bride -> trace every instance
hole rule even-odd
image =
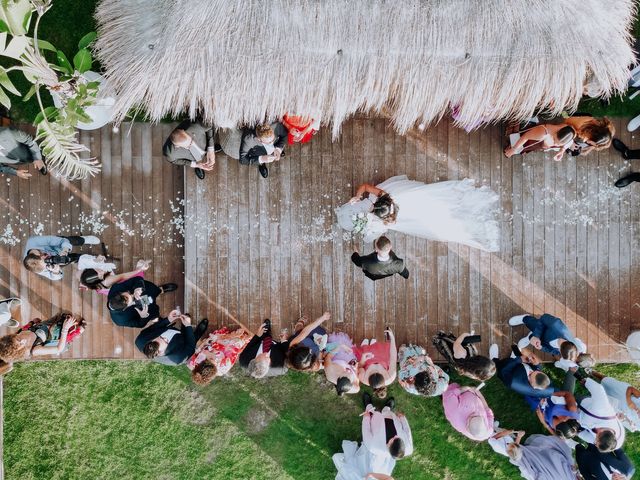
[[[406,175],[390,177],[377,186],[366,184],[361,185],[352,199],[346,204],[336,210],[339,225],[345,230],[362,234],[366,242],[373,241],[390,229],[407,234],[433,240],[454,242],[491,252],[499,250],[500,229],[496,218],[498,211],[498,195],[487,187],[476,188],[473,180],[450,181],[428,184],[408,179]]]
[[[342,445],[343,453],[335,453],[332,458],[337,471],[336,480],[393,480],[391,474],[395,466],[396,461],[389,453],[372,453],[363,445],[358,446],[358,443],[354,441],[343,440]]]

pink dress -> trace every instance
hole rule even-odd
[[[373,358],[366,360],[362,368],[366,370],[370,365],[378,364],[382,366],[385,370],[389,370],[391,344],[388,342],[377,342],[372,345],[362,345],[354,348],[354,352],[358,361],[361,359],[364,353],[373,353]]]
[[[250,341],[251,336],[247,334],[241,329],[230,332],[225,326],[224,328],[211,332],[207,339],[195,352],[190,358],[187,363],[188,368],[192,370],[198,365],[208,359],[216,365],[217,369],[217,376],[222,376],[229,372],[238,359],[239,355]]]
[[[491,437],[493,430],[494,416],[492,411],[487,405],[481,393],[475,389],[462,391],[462,387],[453,382],[443,394],[443,404],[445,415],[451,424],[456,430],[472,440],[483,441]],[[468,419],[473,416],[478,416],[482,417],[485,423],[487,435],[480,438],[471,434],[468,429]]]

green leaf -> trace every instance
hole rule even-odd
[[[0,105],[3,105],[6,109],[10,109],[11,107],[11,103],[10,99],[7,94],[6,94],[2,88],[0,88]]]
[[[72,75],[74,70],[73,67],[66,56],[61,50],[57,50],[56,52],[56,56],[58,61],[58,65],[63,68],[64,71],[70,75]]]
[[[9,28],[5,21],[4,22],[1,18],[0,21],[0,32],[7,33],[5,32],[9,32]]]
[[[7,90],[15,95],[20,95],[20,93],[13,84],[10,79],[4,68],[0,66],[0,85],[1,85]]]
[[[50,120],[53,118],[54,114],[58,112],[58,108],[51,106],[50,107],[46,107],[43,111],[39,112],[34,121],[34,124],[38,124],[42,122],[46,116],[47,119]]]
[[[23,36],[27,34],[28,30],[25,25],[30,18],[31,14],[35,9],[29,0],[13,0],[8,2],[3,0],[0,4],[0,19],[6,26],[8,32],[15,36]]]
[[[78,47],[80,50],[85,49],[94,41],[98,34],[94,31],[88,33],[80,39],[79,44],[78,42]]]
[[[27,93],[23,98],[23,102],[27,102],[36,92],[37,88],[36,85],[32,85],[30,89]]]
[[[38,39],[38,48],[41,50],[45,50],[49,51],[58,52],[57,51],[56,47],[51,44],[51,43],[44,40]]]
[[[73,60],[75,68],[78,72],[83,73],[87,71],[91,68],[92,62],[92,57],[89,51],[85,48],[78,51],[78,53],[74,56]]]
[[[24,29],[25,33],[29,31],[29,25],[32,17],[33,11],[34,10],[30,10],[24,16],[22,25]]]

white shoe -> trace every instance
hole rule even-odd
[[[20,326],[19,322],[16,320],[12,318],[7,322],[6,321],[5,326],[11,328],[15,328]]]
[[[634,131],[640,127],[640,115],[639,115],[635,117],[628,123],[627,128],[628,132],[632,132]]]
[[[531,336],[527,335],[520,340],[517,345],[520,350],[521,350],[527,347],[530,343],[530,337]]]
[[[526,314],[521,314],[523,315],[519,315],[511,317],[508,321],[509,325],[513,327],[521,325],[524,323],[523,321],[526,316],[529,316]]]
[[[100,240],[98,237],[89,235],[90,236],[82,236],[82,237],[84,240],[85,244],[92,245],[96,245],[100,244]]]
[[[369,339],[363,339],[361,343],[361,346],[365,346],[369,345]]]
[[[374,345],[377,341],[377,339],[371,339],[369,344],[372,345]]]
[[[500,358],[499,357],[499,348],[497,344],[495,343],[489,347],[489,357],[491,360]]]

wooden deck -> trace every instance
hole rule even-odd
[[[94,179],[71,183],[37,175],[29,181],[13,178],[0,182],[0,196],[6,205],[0,220],[0,294],[23,297],[22,319],[46,316],[64,307],[83,314],[89,323],[86,333],[65,356],[75,358],[140,358],[132,344],[137,331],[112,326],[103,296],[78,290],[78,280],[69,266],[62,282],[53,282],[25,271],[20,260],[27,235],[39,233],[100,233],[116,257],[122,258],[122,271],[131,268],[139,257],[154,260],[148,278],[160,283],[175,280],[182,288],[162,299],[163,312],[179,304],[199,318],[208,317],[213,325],[227,324],[229,314],[257,327],[263,318],[271,318],[276,327],[290,327],[302,312],[313,318],[328,309],[334,315],[330,327],[351,333],[356,339],[381,334],[386,324],[394,328],[399,342],[418,342],[430,346],[430,337],[440,329],[460,332],[472,329],[483,335],[483,348],[495,340],[505,348],[524,333],[519,329],[512,332],[505,321],[513,314],[550,312],[565,319],[599,359],[617,359],[615,342],[623,341],[629,332],[640,327],[640,243],[640,190],[637,185],[618,191],[611,184],[628,169],[640,170],[640,161],[631,166],[613,151],[555,162],[538,154],[506,160],[502,155],[502,132],[495,126],[468,134],[445,121],[424,132],[415,131],[404,137],[396,135],[384,119],[361,117],[345,123],[340,139],[332,144],[329,130],[322,130],[308,145],[291,147],[266,181],[256,171],[220,154],[216,168],[203,182],[162,160],[161,145],[173,126],[123,125],[119,135],[108,129],[83,133],[81,139],[103,163],[103,172]],[[390,234],[398,255],[405,258],[412,277],[406,281],[399,277],[372,283],[348,260],[354,248],[367,254],[372,247],[350,240],[334,224],[334,209],[352,196],[356,186],[363,182],[377,182],[400,173],[425,182],[471,177],[501,193],[502,249],[493,255],[465,247]],[[639,145],[623,128],[626,123],[615,121],[620,138],[637,149]]]

